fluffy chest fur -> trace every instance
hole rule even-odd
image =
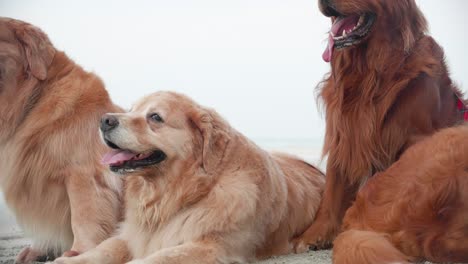
[[[385,169],[396,160],[405,149],[416,141],[418,137],[431,134],[436,129],[452,125],[456,122],[458,115],[456,109],[456,95],[457,91],[449,79],[441,49],[431,38],[427,37],[420,40],[411,55],[394,65],[388,66],[388,70],[383,68],[348,64],[340,60],[336,61],[330,76],[324,84],[321,94],[326,106],[327,124],[326,139],[324,153],[330,155],[329,162],[333,166],[354,181]]]
[[[60,169],[50,163],[49,156],[44,156],[41,152],[29,155],[21,155],[20,150],[15,142],[4,144],[0,150],[0,182],[6,200],[9,206],[14,212],[16,216],[16,220],[27,236],[34,237],[35,245],[38,249],[55,251],[55,253],[61,252],[70,247],[73,241],[73,236],[70,221],[70,208],[67,194],[65,189],[59,181],[47,180],[53,178],[57,179],[60,173]],[[36,162],[42,163],[40,167],[35,165]]]
[[[127,240],[134,258],[141,258],[163,249],[198,240],[213,234],[224,234],[225,241],[219,241],[235,251],[239,250],[241,256],[250,256],[254,259],[256,247],[263,243],[267,232],[271,232],[271,225],[278,226],[280,219],[275,215],[269,218],[272,223],[264,223],[265,217],[269,210],[258,207],[260,197],[259,177],[253,177],[246,172],[223,177],[206,185],[202,179],[197,179],[195,183],[191,180],[174,185],[162,178],[149,180],[139,176],[128,178],[125,185],[126,219],[122,229],[122,236]],[[268,181],[262,180],[261,184],[273,185],[274,188],[285,189],[284,180],[272,182],[267,177]],[[234,239],[230,236],[239,236],[243,239]],[[248,259],[238,259],[234,261],[244,262]],[[267,189],[273,187],[268,185]],[[282,211],[277,213],[282,215]],[[283,194],[284,190],[279,191]]]

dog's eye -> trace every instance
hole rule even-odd
[[[150,115],[150,118],[154,121],[159,122],[163,122],[163,120],[159,114],[155,113],[154,113]]]

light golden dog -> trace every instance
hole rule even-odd
[[[201,107],[185,96],[169,92],[158,92],[147,97],[137,103],[129,113],[105,115],[101,127],[103,138],[114,150],[102,159],[114,171],[124,176],[126,218],[120,234],[105,241],[95,249],[76,257],[58,259],[55,263],[125,263],[193,263],[205,264],[214,263],[240,263],[292,252],[291,238],[302,233],[313,220],[319,204],[324,185],[324,177],[320,171],[301,160],[282,154],[269,154],[258,147],[230,126],[214,111]]]
[[[0,185],[8,205],[16,216],[17,221],[27,236],[33,240],[31,247],[25,248],[17,258],[17,263],[27,263],[45,255],[58,255],[67,250],[64,255],[75,255],[94,247],[112,234],[119,218],[121,184],[119,178],[110,174],[105,166],[100,164],[100,158],[107,147],[101,143],[98,130],[100,117],[106,112],[119,110],[111,101],[100,79],[93,74],[88,73],[69,59],[64,53],[56,50],[42,31],[26,23],[12,19],[0,18]]]

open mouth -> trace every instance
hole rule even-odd
[[[348,47],[354,46],[362,42],[367,36],[370,32],[373,25],[376,19],[376,15],[373,13],[366,13],[359,15],[343,15],[334,10],[334,14],[337,16],[332,16],[332,27],[329,33],[328,45],[323,55],[323,59],[327,62],[331,61],[334,49],[342,49]]]
[[[105,140],[106,144],[114,150],[104,155],[102,159],[102,164],[108,165],[111,171],[121,173],[132,172],[138,169],[158,164],[165,160],[166,155],[163,151],[159,150],[152,151],[144,153],[136,153],[132,151],[119,148],[116,144],[106,139]]]

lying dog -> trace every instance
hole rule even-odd
[[[443,50],[432,38],[426,35],[426,21],[414,0],[319,0],[321,11],[332,20],[333,25],[330,31],[328,45],[323,55],[324,60],[331,62],[331,71],[321,86],[320,96],[323,100],[326,112],[326,132],[324,148],[324,155],[328,154],[326,185],[322,202],[315,222],[297,242],[297,252],[305,251],[310,246],[327,247],[339,231],[346,209],[352,204],[359,186],[369,177],[388,168],[411,145],[442,128],[453,126],[463,121],[465,109],[460,93],[452,83],[445,63]]]
[[[427,260],[438,263],[468,263],[468,126],[449,128],[435,134],[407,150],[399,160],[387,170],[371,178],[359,192],[355,203],[346,213],[343,227],[345,231],[336,238],[333,255],[334,263],[340,264],[369,263],[406,263]]]
[[[324,184],[324,177],[320,171],[301,160],[282,154],[270,154],[262,150],[230,126],[214,111],[201,107],[185,96],[169,92],[158,92],[147,97],[137,103],[129,113],[105,115],[101,127],[103,139],[114,150],[102,159],[114,171],[125,177],[125,194],[126,218],[120,234],[105,241],[95,249],[76,257],[57,259],[55,263],[123,263],[133,259],[132,263],[197,263],[201,264],[218,263],[241,263],[274,255],[286,254],[292,251],[291,239],[304,231],[313,220],[319,204]]]
[[[100,79],[93,74],[86,72],[72,61],[62,52],[56,50],[42,31],[26,23],[12,19],[0,18],[0,185],[8,205],[15,214],[18,223],[28,237],[32,238],[32,246],[24,249],[17,258],[17,263],[28,263],[44,255],[60,255],[63,251],[70,250],[64,255],[74,255],[94,247],[108,237],[114,230],[119,217],[121,183],[119,178],[109,173],[106,167],[100,164],[100,158],[106,150],[106,146],[100,141],[98,130],[100,117],[106,112],[119,110],[111,101]]]

